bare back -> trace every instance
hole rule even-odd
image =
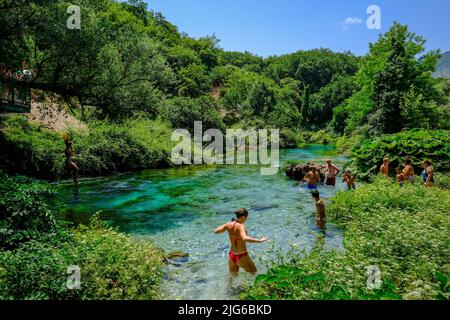
[[[226,226],[230,239],[231,245],[231,251],[235,254],[239,254],[247,252],[246,242],[243,240],[241,235],[242,233],[246,234],[246,232],[245,225],[240,223],[237,221],[230,221]]]

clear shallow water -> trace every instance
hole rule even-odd
[[[338,228],[329,223],[325,233],[315,226],[315,206],[308,190],[282,175],[261,176],[259,166],[227,166],[220,166],[149,170],[111,177],[82,180],[78,190],[70,183],[60,183],[59,200],[66,204],[65,220],[87,223],[91,215],[97,211],[102,210],[101,218],[126,233],[139,237],[148,237],[167,252],[180,250],[189,253],[188,261],[177,265],[168,265],[163,286],[164,296],[169,299],[236,299],[239,290],[233,289],[239,283],[252,281],[251,277],[241,272],[233,287],[229,286],[227,254],[229,250],[228,234],[214,235],[214,229],[232,218],[235,210],[241,207],[247,208],[251,214],[246,224],[250,235],[256,237],[266,236],[271,242],[263,244],[249,244],[249,251],[260,272],[266,271],[267,264],[275,259],[276,255],[295,246],[309,250],[318,245],[322,246],[324,250],[342,248],[342,233]],[[342,166],[345,158],[334,155],[332,146],[309,146],[303,149],[280,150],[280,161],[294,160],[324,163],[325,158],[333,158],[335,163]],[[338,180],[336,188],[320,186],[319,190],[326,201],[345,186]]]

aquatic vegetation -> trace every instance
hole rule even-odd
[[[384,178],[378,178],[371,184],[362,185],[359,189],[349,192],[341,192],[336,195],[327,209],[328,218],[345,228],[344,244],[346,252],[324,252],[319,249],[308,253],[304,252],[292,254],[279,261],[267,274],[259,276],[254,286],[248,289],[241,297],[247,299],[426,299],[449,298],[448,286],[443,286],[443,279],[450,274],[450,195],[447,190],[436,188],[423,188],[417,185],[406,185],[402,188]],[[366,268],[373,266],[380,268],[382,285],[378,290],[368,288],[369,275]]]

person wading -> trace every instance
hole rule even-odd
[[[229,270],[232,275],[237,275],[241,267],[247,272],[254,274],[258,271],[247,250],[246,243],[262,243],[268,240],[266,238],[256,239],[248,236],[246,230],[245,223],[248,217],[248,212],[244,207],[235,212],[237,218],[234,218],[229,222],[215,229],[215,233],[218,234],[228,231],[231,244],[231,249],[229,252]]]

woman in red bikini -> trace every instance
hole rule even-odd
[[[268,240],[266,238],[256,239],[248,236],[244,224],[248,217],[248,212],[244,207],[235,212],[237,218],[219,227],[214,232],[218,234],[228,231],[231,244],[231,249],[229,253],[229,269],[232,274],[236,275],[241,267],[246,271],[250,273],[256,273],[257,269],[254,263],[248,254],[246,242],[253,243],[262,243]]]

